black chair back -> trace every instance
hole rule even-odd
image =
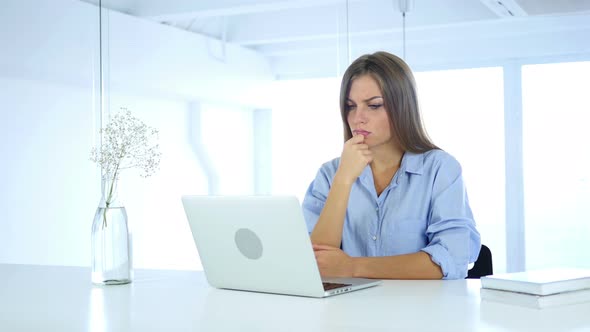
[[[467,278],[474,279],[478,279],[484,276],[493,274],[492,254],[489,248],[482,244],[479,255],[472,268],[468,272]]]

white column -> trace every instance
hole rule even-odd
[[[202,125],[201,120],[201,106],[199,102],[192,101],[188,104],[187,115],[187,130],[189,143],[196,157],[200,164],[207,179],[208,185],[208,195],[219,195],[219,175],[216,171],[211,160],[203,143],[201,132]]]
[[[523,132],[521,68],[521,63],[512,62],[504,65],[504,105],[505,127],[505,157],[506,179],[506,252],[507,272],[519,272],[525,270],[525,231],[524,208],[523,147]]]

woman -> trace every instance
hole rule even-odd
[[[362,56],[353,62],[344,74],[341,85],[340,104],[345,140],[341,157],[324,164],[311,184],[303,201],[303,209],[321,276],[391,279],[457,279],[466,277],[468,264],[477,258],[480,247],[480,236],[476,228],[463,183],[461,167],[452,156],[436,147],[429,139],[422,125],[413,75],[406,62],[384,51]]]

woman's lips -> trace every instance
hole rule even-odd
[[[357,129],[359,130],[355,130],[354,129],[353,134],[358,135],[356,134],[364,135],[362,136],[367,137],[370,133],[370,132],[363,130]]]

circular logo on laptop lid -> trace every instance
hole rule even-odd
[[[262,256],[263,250],[262,243],[258,236],[252,230],[245,228],[241,228],[236,231],[234,240],[239,251],[246,257],[250,259],[258,259]]]

